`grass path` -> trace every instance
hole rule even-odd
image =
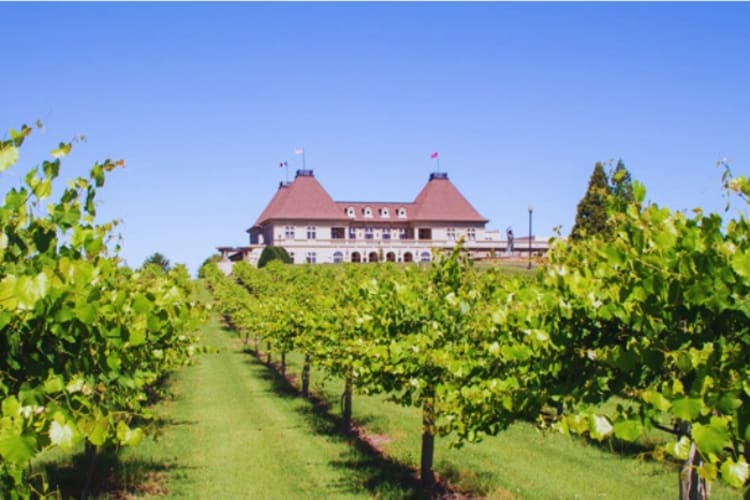
[[[158,412],[171,421],[159,442],[147,441],[125,454],[124,460],[148,460],[159,464],[165,471],[165,486],[169,497],[191,498],[274,499],[307,498],[369,498],[378,493],[390,497],[411,495],[390,478],[377,476],[383,465],[377,463],[377,459],[358,450],[336,433],[333,424],[321,416],[316,417],[310,403],[283,391],[268,370],[251,356],[241,351],[237,338],[212,320],[203,331],[204,342],[219,348],[220,353],[203,355],[198,364],[181,371],[174,382],[175,400],[160,404]]]
[[[158,471],[159,476],[150,490],[156,497],[185,498],[259,499],[416,498],[411,469],[419,463],[419,410],[395,406],[379,397],[354,396],[354,418],[372,434],[382,436],[381,446],[392,459],[374,454],[360,442],[343,436],[336,427],[337,407],[329,409],[312,406],[252,355],[242,352],[239,339],[213,319],[202,332],[205,343],[219,348],[219,353],[202,355],[197,365],[181,370],[175,377],[172,388],[176,398],[160,403],[157,411],[169,422],[160,441],[147,440],[123,454],[123,461],[140,464],[133,469]],[[517,424],[498,436],[459,450],[450,449],[444,439],[437,440],[436,470],[463,490],[469,490],[491,499],[558,499],[631,498],[656,499],[677,497],[676,473],[661,465],[622,457],[556,434],[541,434],[527,424]],[[333,401],[338,399],[342,385],[337,379],[320,386],[319,373],[312,374],[315,391]],[[711,497],[718,500],[741,496],[719,485]],[[300,356],[292,353],[288,358],[290,372],[299,373]],[[132,482],[143,483],[143,473]]]

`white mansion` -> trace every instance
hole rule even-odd
[[[474,259],[520,252],[547,252],[547,241],[537,241],[531,236],[531,247],[528,237],[515,239],[515,249],[508,247],[508,239],[502,239],[498,230],[491,231],[484,228],[487,222],[461,194],[444,173],[433,173],[413,202],[360,202],[334,201],[316,179],[312,170],[298,170],[292,183],[281,183],[276,193],[248,232],[250,236],[250,245],[241,247],[218,247],[223,266],[227,272],[232,261],[244,260],[255,265],[264,246],[283,246],[296,263],[375,262],[383,261],[398,262],[430,261],[434,251],[450,250],[460,238],[464,238],[466,249]]]

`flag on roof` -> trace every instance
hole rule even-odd
[[[438,158],[439,155],[438,152],[433,152],[430,156],[431,159],[435,159]]]
[[[304,154],[304,149],[302,148],[296,148],[295,150],[295,154],[297,155]]]

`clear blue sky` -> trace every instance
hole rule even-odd
[[[0,187],[19,182],[22,170],[39,162],[56,142],[84,133],[88,138],[64,163],[63,176],[84,173],[97,158],[125,158],[128,167],[111,175],[99,199],[102,219],[122,218],[123,256],[134,267],[156,250],[194,269],[219,246],[246,244],[247,230],[273,195],[283,175],[278,162],[288,160],[291,172],[302,165],[293,148],[305,147],[307,164],[335,200],[412,201],[435,166],[428,154],[439,150],[442,169],[494,228],[513,227],[517,236],[528,234],[528,204],[534,207],[534,234],[549,236],[556,225],[567,235],[596,161],[622,158],[634,177],[646,184],[649,199],[677,210],[699,206],[716,211],[723,209],[716,159],[728,157],[737,173],[750,174],[750,4],[508,3],[306,3],[22,4],[0,3],[2,51],[0,130],[41,119],[47,127],[22,148],[22,168],[0,177]]]

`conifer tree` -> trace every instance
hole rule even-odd
[[[146,267],[150,265],[156,266],[162,269],[163,273],[169,271],[170,267],[170,261],[162,254],[157,251],[145,260],[142,267]]]
[[[609,231],[607,224],[607,200],[612,192],[603,165],[599,162],[597,162],[592,173],[586,193],[578,205],[576,219],[571,234],[571,239],[578,240],[596,235],[606,235]]]
[[[623,209],[634,200],[634,196],[631,176],[621,159],[620,159],[610,176],[611,182],[611,190],[619,209]]]

